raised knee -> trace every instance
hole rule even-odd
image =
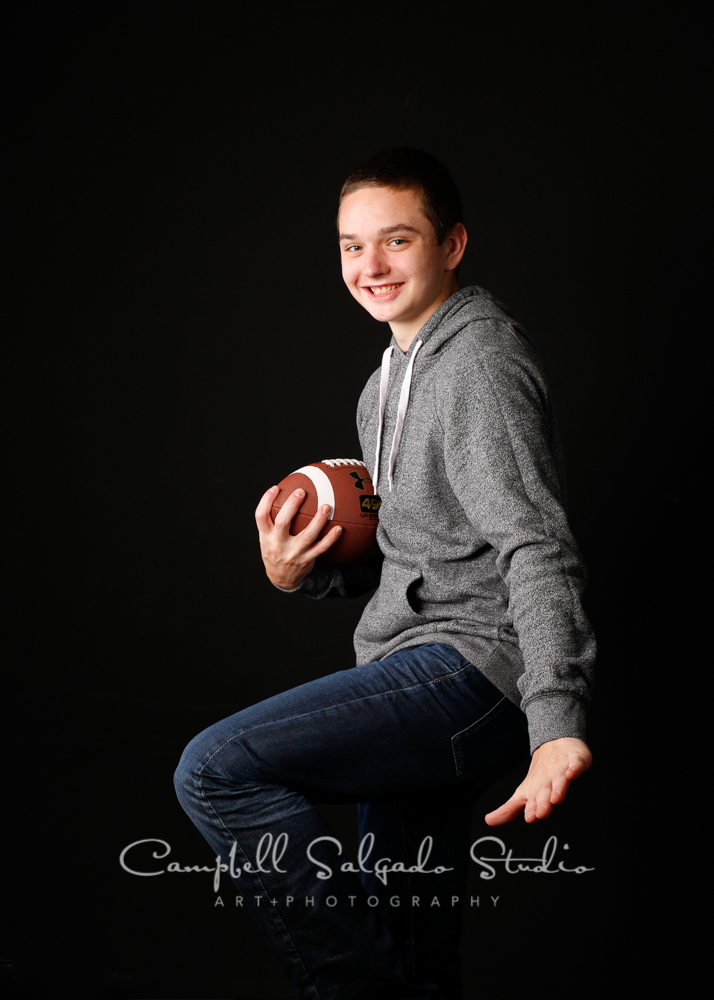
[[[200,771],[201,763],[197,758],[193,750],[195,739],[184,750],[174,774],[174,785],[177,796],[185,810],[189,803],[195,799],[200,787]]]
[[[189,802],[194,802],[208,794],[222,793],[227,790],[236,791],[244,787],[251,787],[262,781],[244,745],[241,734],[224,742],[217,738],[213,729],[208,729],[194,738],[185,749],[174,775],[174,783],[179,800],[186,809]]]

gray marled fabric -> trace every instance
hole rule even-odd
[[[354,596],[380,583],[363,614],[354,637],[358,664],[382,658],[402,648],[435,641],[451,643],[469,660],[475,636],[502,640],[494,655],[480,668],[492,682],[527,714],[532,749],[548,740],[566,736],[585,738],[585,718],[595,654],[595,640],[580,603],[586,573],[566,519],[562,458],[549,390],[537,357],[520,326],[488,292],[474,286],[457,291],[429,319],[405,355],[393,345],[380,465],[381,506],[378,539],[384,558],[381,568],[364,566],[334,568],[318,565],[298,589],[311,597]],[[378,420],[380,371],[369,379],[360,399],[357,421],[365,463],[373,474]],[[424,342],[415,361],[408,409],[395,465],[393,490],[387,490],[387,464],[405,367],[418,339]]]

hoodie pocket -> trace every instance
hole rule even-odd
[[[417,567],[390,564],[387,576],[388,591],[385,596],[391,609],[399,615],[414,619],[416,623],[428,620],[420,614],[416,591],[424,578]],[[383,576],[380,582],[380,591],[383,586]]]
[[[410,603],[410,588],[416,587],[422,579],[421,573],[418,569],[384,561],[379,587],[370,602],[360,624],[361,639],[381,643],[408,630],[428,624],[428,620],[419,614]]]
[[[416,593],[419,586],[423,580],[423,575],[420,573],[407,584],[405,591],[405,599],[408,606],[413,615],[422,619],[421,610],[421,602]]]

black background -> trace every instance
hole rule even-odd
[[[515,854],[538,855],[550,833],[570,845],[569,861],[596,868],[580,876],[515,875],[471,883],[481,905],[467,914],[467,997],[601,996],[612,976],[663,979],[663,966],[644,957],[671,915],[654,857],[676,828],[662,791],[679,767],[661,748],[661,716],[677,719],[676,703],[662,694],[680,647],[678,623],[689,614],[696,532],[676,506],[689,485],[675,424],[688,428],[688,403],[677,371],[694,363],[701,329],[692,304],[699,277],[702,28],[670,4],[506,4],[242,8],[229,3],[25,6],[11,29],[7,138],[13,165],[9,275],[15,296],[10,334],[8,533],[20,550],[11,572],[4,769],[9,919],[1,956],[17,994],[173,998],[285,998],[288,994],[257,931],[225,887],[217,909],[209,874],[132,877],[118,866],[120,849],[140,838],[164,838],[182,865],[210,864],[210,854],[175,800],[171,776],[184,745],[198,730],[245,705],[353,662],[351,634],[364,603],[289,599],[266,583],[252,514],[262,491],[299,465],[330,455],[359,454],[353,415],[362,384],[378,365],[388,334],[354,303],[341,282],[334,227],[337,193],[346,174],[376,149],[402,142],[428,149],[449,166],[461,188],[470,240],[460,281],[484,285],[504,301],[532,334],[554,387],[568,464],[572,523],[591,573],[587,607],[599,637],[600,659],[591,737],[596,763],[548,823],[497,830]],[[479,803],[473,836],[488,833],[481,816],[511,794],[516,774]],[[325,810],[339,835],[354,849],[353,811]]]

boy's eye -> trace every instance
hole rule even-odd
[[[407,241],[401,238],[397,238],[391,241],[390,240],[390,245],[398,245],[403,243]]]
[[[345,246],[344,249],[347,252],[354,251],[360,249],[359,245],[353,244],[354,245]]]

